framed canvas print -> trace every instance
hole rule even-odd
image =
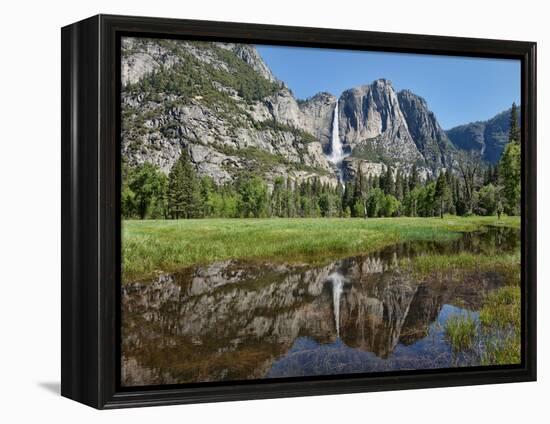
[[[198,21],[99,15],[62,28],[62,395],[97,408],[107,408],[525,381],[536,379],[536,43]]]

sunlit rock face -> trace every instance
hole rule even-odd
[[[470,311],[478,310],[484,297],[503,282],[503,276],[493,272],[476,272],[415,279],[406,264],[420,252],[451,253],[457,251],[481,252],[487,246],[516,247],[516,238],[502,232],[482,237],[466,233],[461,239],[446,243],[420,242],[399,244],[370,255],[341,259],[322,266],[273,264],[226,261],[184,270],[176,274],[160,276],[152,281],[130,283],[123,286],[122,299],[122,373],[124,385],[136,385],[264,378],[268,376],[316,375],[321,372],[338,372],[319,368],[310,370],[300,361],[292,361],[307,352],[308,361],[318,361],[319,367],[326,366],[331,356],[336,354],[343,367],[355,372],[442,366],[452,359],[437,324],[446,305]],[[418,355],[406,352],[428,339],[435,340],[437,360],[431,358],[432,350],[423,353],[423,362],[413,362]],[[300,356],[294,352],[301,346]]]
[[[427,102],[421,97],[408,90],[403,90],[397,93],[398,101],[409,132],[418,150],[423,157],[426,165],[432,172],[442,168],[447,168],[452,166],[452,159],[455,152],[455,148],[444,131],[439,124],[435,115],[428,107]]]
[[[334,95],[324,92],[320,92],[308,99],[299,102],[299,107],[303,114],[302,121],[303,128],[315,136],[321,143],[325,152],[329,153],[329,145],[331,141],[332,125],[332,121],[336,104],[338,99]]]
[[[394,137],[399,139],[399,144],[406,147],[407,151],[413,155],[411,159],[420,157],[409,134],[407,124],[399,105],[397,94],[388,80],[380,79],[370,84],[361,86],[344,91],[340,99],[342,114],[342,135],[347,143],[353,145],[361,141],[383,136],[389,139]]]
[[[357,87],[344,91],[339,100],[342,109],[340,121],[342,138],[358,164],[350,161],[346,164],[348,168],[366,167],[369,174],[380,175],[385,169],[377,169],[376,165],[389,164],[393,167],[403,168],[406,173],[414,163],[425,177],[426,176],[451,165],[454,147],[430,110],[425,100],[408,90],[396,91],[389,80],[379,79],[370,84]]]

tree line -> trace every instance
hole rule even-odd
[[[459,152],[456,157],[454,170],[447,169],[432,177],[421,178],[415,165],[409,172],[389,167],[379,176],[365,175],[358,169],[352,181],[336,186],[321,182],[318,177],[298,182],[290,178],[276,177],[270,187],[261,176],[245,172],[230,183],[217,184],[208,176],[199,177],[187,152],[183,151],[167,176],[151,163],[145,163],[135,167],[123,166],[121,202],[122,215],[126,218],[184,219],[214,217],[226,218],[309,217],[394,217],[399,216],[426,217],[443,216],[449,214],[462,216],[477,215],[518,215],[520,211],[521,148],[516,104],[511,111],[509,139],[498,164],[492,166],[483,164],[479,155],[472,152]]]

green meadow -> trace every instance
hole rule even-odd
[[[517,217],[463,217],[450,216],[443,218],[360,218],[234,219],[141,220],[124,220],[122,226],[123,282],[147,279],[161,272],[172,272],[194,265],[203,265],[216,261],[231,259],[254,260],[267,260],[273,262],[296,263],[319,263],[357,254],[368,253],[398,242],[412,240],[448,240],[460,236],[460,232],[477,230],[484,226],[505,226],[519,228],[521,220]],[[469,256],[438,258],[439,266],[458,264],[462,261],[470,265],[480,258]],[[429,259],[417,265],[417,269],[425,272],[431,267]],[[484,258],[485,262],[490,262],[490,258]]]

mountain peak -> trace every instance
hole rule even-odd
[[[278,81],[261,57],[255,46],[246,44],[235,44],[232,50],[234,53],[249,65],[264,78],[271,82],[276,82]]]
[[[393,89],[392,82],[389,80],[384,78],[380,78],[375,80],[371,83],[371,86],[382,87],[392,87]]]
[[[380,78],[375,80],[370,83],[360,85],[349,89],[344,91],[343,94],[349,92],[354,92],[365,93],[375,91],[394,91],[394,89],[391,81],[384,78]]]
[[[427,101],[422,97],[412,92],[411,90],[407,89],[403,89],[398,92],[398,96],[403,99],[407,99],[410,102],[414,102],[418,103],[418,105],[426,109],[428,108]]]
[[[382,78],[370,83],[345,91],[340,98],[340,128],[345,144],[352,149],[352,155],[358,155],[364,159],[374,162],[390,163],[407,167],[417,162],[424,164],[424,160],[411,135],[404,115],[401,110],[398,98],[390,80]]]
[[[306,104],[312,102],[334,103],[337,101],[337,97],[332,94],[328,92],[322,91],[324,92],[319,92],[315,94],[314,95],[302,100],[297,100],[302,104]]]

